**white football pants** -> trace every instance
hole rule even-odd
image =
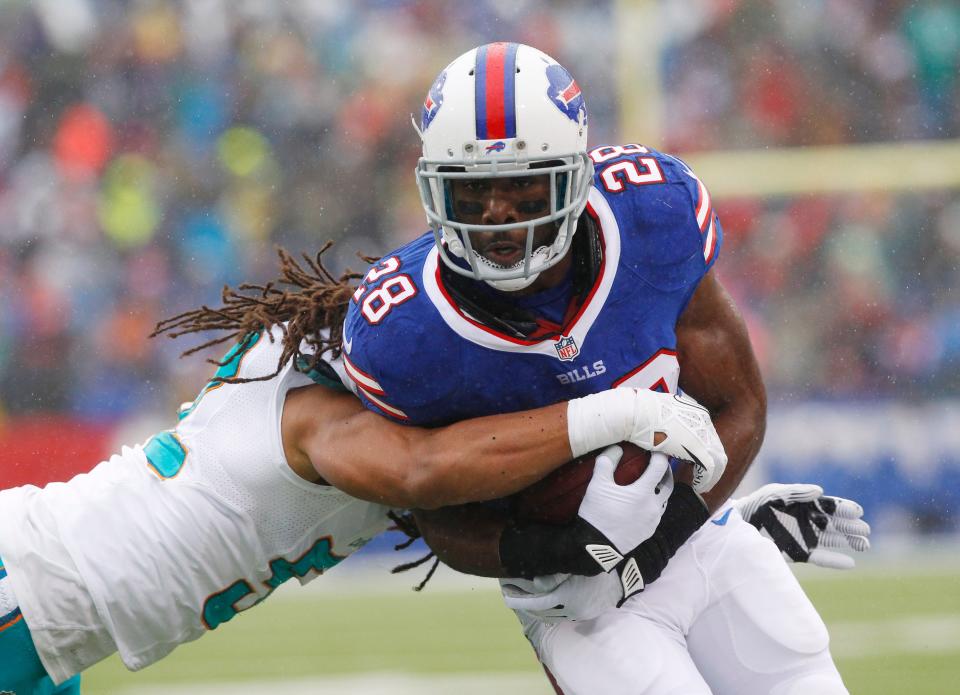
[[[728,503],[678,551],[658,580],[619,609],[613,608],[591,621],[547,623],[517,612],[537,655],[565,695],[655,694],[700,695],[839,695],[848,693],[829,653],[829,637],[824,624],[773,543],[745,521]]]

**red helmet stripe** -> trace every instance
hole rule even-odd
[[[516,137],[516,61],[519,44],[502,42],[484,45],[477,49],[474,74],[476,130],[477,140],[502,140]]]
[[[486,53],[485,87],[487,125],[487,139],[501,139],[506,138],[505,93],[504,65],[505,61],[507,44],[503,43],[490,44]]]

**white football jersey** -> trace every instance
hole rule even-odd
[[[288,365],[273,379],[236,385],[208,383],[195,402],[181,412],[178,426],[97,465],[91,472],[41,488],[26,486],[0,492],[0,551],[22,611],[44,665],[58,683],[117,650],[128,668],[138,670],[259,602],[289,578],[307,583],[389,527],[387,508],[352,497],[334,488],[304,481],[288,467],[282,446],[280,420],[287,391],[312,383],[311,378]],[[279,329],[272,343],[266,333],[251,337],[232,350],[217,374],[250,378],[272,373],[280,355]]]

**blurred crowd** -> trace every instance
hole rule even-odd
[[[354,253],[378,254],[426,230],[412,172],[420,148],[408,114],[418,114],[431,79],[446,63],[473,45],[504,38],[533,44],[560,59],[576,75],[588,99],[592,143],[644,139],[619,121],[614,26],[626,2],[364,0],[350,3],[253,0],[0,0],[0,412],[57,411],[104,422],[189,401],[210,370],[200,359],[178,360],[187,344],[146,338],[158,319],[216,300],[223,285],[272,279],[276,268],[275,245],[310,252],[329,238],[339,241],[326,260],[334,271],[363,266]],[[744,309],[775,398],[864,398],[955,394],[960,383],[960,299],[956,296],[960,242],[960,203],[957,191],[906,195],[866,194],[719,202],[726,238],[720,272]],[[786,0],[680,0],[659,3],[664,99],[667,116],[662,141],[645,144],[674,151],[960,137],[960,3],[950,0],[917,3],[844,0],[797,3]]]
[[[955,191],[894,196],[886,193],[809,196],[764,200],[723,201],[717,205],[726,232],[719,268],[724,283],[744,311],[773,401],[906,399],[913,402],[960,395],[960,195]]]
[[[666,43],[663,64],[667,111],[667,143],[681,151],[751,147],[821,145],[918,139],[956,138],[960,133],[960,2],[953,0],[701,0],[662,2],[670,38]]]

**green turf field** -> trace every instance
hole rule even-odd
[[[313,587],[285,592],[194,643],[183,646],[166,659],[138,673],[129,674],[115,656],[86,673],[83,692],[88,695],[146,692],[198,693],[211,683],[225,684],[221,692],[238,692],[243,682],[280,685],[287,682],[307,683],[300,692],[318,692],[310,683],[322,684],[332,677],[367,673],[426,674],[439,679],[462,673],[465,680],[483,681],[485,674],[527,675],[526,685],[497,686],[496,693],[551,692],[539,680],[539,668],[511,613],[501,606],[494,584],[460,588],[441,581],[419,594],[404,590],[372,594],[354,589],[318,591]],[[960,692],[960,576],[955,565],[941,569],[875,566],[844,573],[804,567],[798,575],[830,627],[838,665],[852,693],[930,695]],[[389,690],[341,685],[327,692],[377,693]],[[332,575],[314,582],[314,586],[333,579]],[[450,685],[429,692],[453,691]]]

